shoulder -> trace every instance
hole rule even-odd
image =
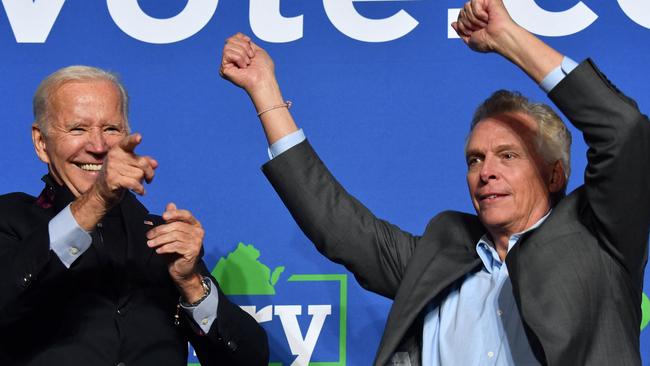
[[[14,192],[11,193],[0,195],[0,211],[4,216],[7,213],[15,213],[15,210],[19,210],[22,208],[35,207],[36,198],[28,194],[21,192]]]
[[[444,238],[462,238],[461,240],[477,241],[486,231],[476,215],[457,211],[442,211],[430,220],[426,228],[424,235],[432,235]]]
[[[28,232],[40,224],[48,219],[49,211],[40,207],[36,204],[37,198],[22,192],[18,192],[0,195],[0,231],[4,233],[21,233]]]
[[[447,224],[456,225],[467,225],[472,226],[477,225],[481,225],[476,215],[457,211],[450,210],[446,210],[439,213],[430,220],[428,226],[435,225]]]

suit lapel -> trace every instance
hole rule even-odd
[[[480,266],[481,262],[474,248],[484,231],[475,216],[467,215],[459,216],[451,219],[459,219],[463,222],[452,224],[447,223],[438,225],[427,231],[422,238],[409,264],[391,309],[377,357],[377,364],[384,365],[395,351],[406,334],[416,321],[424,309],[431,301],[464,275],[473,271]]]
[[[125,196],[121,204],[123,220],[126,229],[127,243],[127,263],[138,263],[138,266],[145,267],[155,251],[146,245],[146,232],[152,228],[155,222],[150,216],[147,209],[129,192]]]
[[[155,251],[146,245],[146,233],[154,226],[149,223],[155,224],[155,219],[149,215],[148,210],[134,197],[132,193],[127,192],[121,203],[121,209],[123,222],[126,229],[127,246],[126,265],[126,274],[124,288],[119,300],[120,306],[124,306],[132,296],[134,287],[138,283],[143,283],[147,275],[147,267],[154,252]]]

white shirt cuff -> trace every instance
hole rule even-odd
[[[92,240],[91,236],[85,230],[80,227],[71,212],[70,205],[68,205],[53,218],[49,222],[48,227],[50,242],[50,248],[59,258],[64,265],[68,268],[90,247]]]
[[[274,143],[268,148],[269,160],[274,158],[305,140],[305,136],[301,128],[285,136]]]
[[[210,294],[196,306],[185,306],[181,304],[181,306],[192,318],[196,324],[206,335],[209,331],[212,324],[216,319],[219,300],[218,297],[218,292],[215,285],[210,278]]]
[[[578,66],[577,62],[566,56],[562,59],[562,63],[545,76],[545,78],[541,81],[539,85],[541,89],[548,93],[558,84],[563,80],[565,76],[571,72],[574,68]]]

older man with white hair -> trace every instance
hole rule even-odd
[[[162,217],[150,214],[131,192],[145,195],[145,183],[152,182],[158,162],[150,157],[136,154],[135,150],[142,140],[140,134],[130,134],[128,120],[128,98],[125,88],[113,74],[94,67],[72,66],[57,71],[44,80],[35,92],[32,137],[37,156],[48,165],[48,174],[44,176],[45,188],[38,197],[16,192],[0,197],[0,365],[187,365],[188,341],[194,346],[202,365],[267,365],[268,347],[265,333],[255,320],[226,298],[201,260],[204,232],[198,220],[189,212],[169,203]]]

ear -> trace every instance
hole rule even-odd
[[[550,173],[549,190],[552,193],[557,193],[565,187],[566,183],[566,178],[563,166],[560,160],[557,160],[553,165],[551,175]]]
[[[50,164],[49,155],[48,157],[47,150],[46,137],[37,124],[38,123],[32,123],[32,139],[35,151],[40,160],[47,164]]]

